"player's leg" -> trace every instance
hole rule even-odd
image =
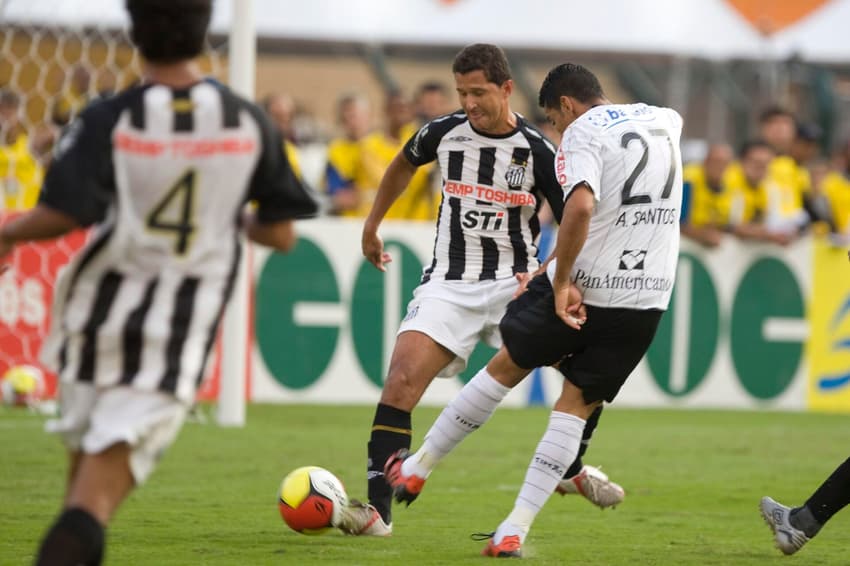
[[[443,411],[427,434],[422,448],[410,457],[402,455],[387,464],[387,480],[393,485],[397,498],[409,502],[413,500],[427,477],[439,461],[464,438],[483,424],[510,390],[526,376],[535,365],[517,364],[511,355],[511,344],[524,343],[529,334],[526,317],[533,317],[552,312],[551,301],[551,287],[545,276],[536,278],[529,284],[525,293],[509,303],[499,325],[504,345],[490,361],[461,391]],[[544,353],[541,358],[551,363],[558,360],[549,344],[544,343],[541,349]],[[509,298],[514,290],[498,283],[497,294]],[[484,326],[495,326],[498,316],[491,323]],[[561,342],[555,341],[559,349]]]
[[[528,467],[526,475],[513,509],[506,519],[501,523],[493,535],[483,553],[489,556],[520,556],[521,547],[536,516],[553,493],[567,468],[577,455],[585,423],[601,401],[586,403],[580,389],[566,379],[561,394],[556,402],[547,426]]]
[[[620,485],[610,480],[607,474],[600,469],[583,463],[582,457],[586,452],[604,406],[602,405],[596,408],[587,421],[580,446],[578,455],[559,483],[555,491],[561,495],[572,494],[579,494],[595,505],[603,509],[619,505],[625,497],[625,491]]]
[[[49,430],[61,434],[70,450],[70,479],[63,510],[41,543],[36,565],[57,565],[99,564],[102,559],[104,544],[104,530],[115,511],[134,487],[146,479],[165,450],[174,440],[185,417],[187,407],[170,396],[118,387],[90,395],[94,388],[72,384],[67,389],[66,402],[60,399],[63,418],[50,423]],[[69,398],[78,402],[67,402]]]
[[[467,436],[479,428],[487,421],[509,391],[531,371],[515,365],[503,347],[461,390],[440,414],[426,435],[422,445],[414,454],[408,454],[404,451],[397,453],[387,464],[385,471],[387,483],[391,485],[396,499],[410,503],[417,497],[426,479],[439,462],[447,455]]]
[[[801,507],[789,508],[767,497],[763,498],[760,505],[764,519],[774,532],[776,545],[784,554],[792,554],[801,548],[805,543],[816,535],[832,516],[850,503],[850,458],[848,458],[825,480]]]
[[[391,359],[387,378],[374,416],[368,448],[368,496],[370,504],[376,508],[385,524],[390,525],[392,493],[384,478],[384,465],[394,452],[410,447],[412,431],[411,412],[437,374],[455,358],[455,354],[424,333],[415,330],[399,333]]]
[[[125,443],[118,443],[97,454],[84,454],[80,459],[66,498],[64,509],[50,529],[42,542],[36,562],[37,566],[58,565],[95,565],[101,563],[104,549],[105,529],[112,515],[135,485],[129,464],[130,447]]]

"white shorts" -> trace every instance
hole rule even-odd
[[[118,443],[125,442],[131,446],[130,467],[136,484],[142,484],[146,480],[165,451],[173,442],[183,423],[188,410],[187,406],[172,396],[157,392],[143,391],[129,387],[97,388],[89,383],[60,383],[59,398],[59,418],[49,421],[46,426],[47,431],[61,436],[66,447],[71,451],[81,451],[88,454],[97,454]]]
[[[502,344],[499,329],[499,323],[519,284],[514,278],[476,282],[432,280],[415,288],[413,298],[408,305],[407,314],[401,323],[398,332],[417,331],[425,334],[455,354],[456,358],[439,373],[437,377],[454,377],[464,370],[470,356],[478,342],[482,341],[497,349]]]

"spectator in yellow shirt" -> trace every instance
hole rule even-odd
[[[850,242],[850,141],[844,144],[843,157],[843,168],[839,170],[833,169],[825,175],[820,187],[828,202],[832,221],[832,230],[842,243]]]
[[[797,121],[793,114],[778,106],[767,108],[761,115],[759,122],[759,136],[776,151],[776,156],[770,165],[767,180],[764,184],[764,223],[771,232],[783,232],[792,237],[798,235],[800,231],[809,221],[809,217],[804,208],[804,196],[808,192],[810,180],[808,174],[800,168],[790,153],[797,135]]]
[[[723,176],[723,190],[728,200],[729,220],[730,229],[738,236],[744,239],[770,241],[784,245],[789,244],[793,237],[784,232],[773,232],[763,223],[766,197],[765,185],[769,179],[768,171],[775,156],[773,148],[763,140],[754,140],[744,144],[739,153],[739,161],[732,164],[727,168]]]
[[[294,119],[296,108],[294,100],[290,95],[283,93],[273,93],[266,96],[262,101],[262,107],[266,112],[280,131],[284,140],[283,144],[289,163],[297,177],[301,178],[300,160],[294,134]]]
[[[338,103],[338,119],[343,131],[343,136],[332,140],[328,147],[325,178],[326,190],[331,200],[331,213],[350,217],[363,216],[368,213],[369,204],[361,205],[366,200],[363,194],[375,188],[370,186],[371,180],[367,177],[365,169],[360,166],[360,142],[367,134],[370,128],[371,120],[370,106],[366,99],[356,94],[350,94],[342,97]]]
[[[37,202],[43,177],[43,169],[30,150],[28,138],[20,121],[20,97],[10,90],[2,89],[0,93],[0,192],[2,192],[4,210],[26,210],[34,207]]]
[[[447,88],[444,84],[437,81],[426,81],[419,86],[414,100],[416,117],[421,126],[429,122],[452,111]]]
[[[730,223],[729,214],[729,200],[723,189],[723,175],[734,156],[731,146],[724,143],[710,144],[704,159],[701,163],[691,163],[683,169],[683,197],[681,219],[681,230],[682,234],[708,247],[718,246],[721,241],[724,231]]]
[[[378,187],[386,169],[408,140],[417,133],[417,126],[411,121],[413,117],[412,107],[401,92],[396,91],[387,93],[384,108],[384,127],[366,136],[361,142],[360,165],[365,172],[369,187],[360,202],[358,211],[360,216],[366,216],[371,208]],[[385,215],[385,219],[433,221],[437,218],[441,193],[433,190],[429,178],[431,165],[418,168],[406,189],[398,197]]]

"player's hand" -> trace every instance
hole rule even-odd
[[[386,272],[385,264],[389,263],[393,260],[390,254],[384,251],[383,240],[378,236],[377,232],[367,231],[363,231],[361,244],[363,256],[380,271]]]
[[[515,299],[521,295],[526,291],[528,284],[533,277],[533,276],[526,272],[519,272],[514,275],[518,283],[518,287],[514,294],[512,298]]]
[[[579,330],[586,321],[587,316],[585,307],[582,302],[583,297],[580,291],[572,284],[554,288],[555,310],[559,318],[566,324],[572,328]]]

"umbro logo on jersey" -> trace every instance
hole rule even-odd
[[[460,136],[449,137],[451,138],[446,138],[446,141],[450,141],[459,142],[463,143],[464,142],[472,141],[472,138],[466,137],[467,136],[458,135]]]
[[[505,178],[510,189],[518,189],[522,187],[525,179],[525,171],[526,169],[525,164],[511,163],[505,174]]]
[[[621,255],[619,266],[619,270],[644,270],[644,261],[648,250],[624,250]]]

